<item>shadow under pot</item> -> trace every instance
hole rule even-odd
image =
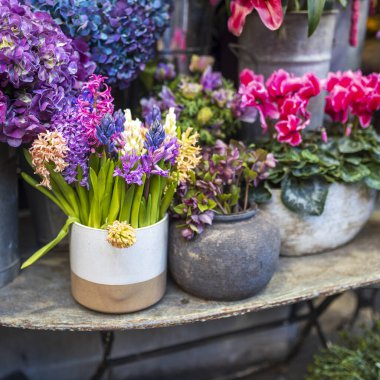
[[[277,227],[261,212],[255,209],[233,215],[215,215],[213,225],[206,228],[203,233],[197,236],[192,241],[186,241],[181,235],[181,229],[177,227],[178,223],[173,223],[170,228],[169,249],[169,265],[172,276],[179,286],[189,293],[199,297],[211,300],[232,301],[247,298],[256,294],[268,284],[274,274],[278,262],[280,247],[280,236]]]
[[[347,243],[353,239],[360,231],[368,221],[374,209],[377,193],[375,190],[369,188],[363,184],[356,184],[350,185],[334,183],[330,185],[323,212],[320,216],[303,215],[292,211],[285,206],[281,199],[281,189],[272,189],[272,197],[271,201],[260,206],[277,224],[280,230],[281,238],[281,256],[302,256],[319,253],[334,249]]]
[[[90,309],[106,313],[128,313],[144,309],[158,302],[164,295],[166,287],[167,250],[168,232],[168,215],[156,224],[150,226],[136,229],[136,242],[133,246],[126,248],[115,248],[107,242],[107,231],[89,227],[76,223],[72,227],[70,247],[71,285],[73,298],[82,305]]]

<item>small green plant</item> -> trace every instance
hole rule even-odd
[[[351,336],[346,332],[342,333],[340,344],[333,344],[329,349],[323,350],[315,356],[313,361],[304,380],[380,380],[380,321],[378,321],[372,329],[367,329],[359,336]]]

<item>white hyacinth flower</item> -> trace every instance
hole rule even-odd
[[[123,148],[123,153],[126,154],[131,153],[132,151],[139,155],[143,153],[144,147],[144,128],[141,121],[137,118],[133,121],[130,109],[125,109],[125,115],[124,132],[122,133],[124,140],[125,144]]]
[[[166,140],[169,140],[174,137],[178,137],[177,136],[176,116],[174,107],[171,107],[166,117],[166,119],[163,127],[166,135]]]

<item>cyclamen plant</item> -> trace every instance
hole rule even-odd
[[[141,99],[142,114],[144,116],[151,112],[152,106],[158,106],[165,115],[172,106],[174,109],[183,132],[192,126],[200,135],[200,142],[205,145],[213,145],[217,139],[225,140],[232,136],[240,126],[239,118],[243,119],[248,116],[244,114],[240,108],[240,100],[231,82],[223,78],[221,73],[212,71],[213,58],[206,56],[193,56],[190,65],[190,75],[176,75],[173,64],[160,63],[157,67],[155,75],[156,83],[153,90],[153,97]]]
[[[186,182],[181,183],[180,189],[174,203],[173,211],[176,216],[184,220],[184,223],[179,225],[182,230],[182,236],[190,240],[197,234],[202,234],[206,225],[211,225],[215,214],[229,214],[242,212],[252,207],[249,197],[250,192],[263,180],[267,178],[269,168],[274,168],[276,164],[273,155],[261,149],[255,150],[251,147],[246,147],[242,142],[232,141],[228,145],[218,139],[213,147],[204,148],[201,161],[194,172],[188,178]]]
[[[23,268],[29,266],[51,249],[66,236],[70,225],[76,222],[95,228],[108,229],[108,241],[116,247],[123,248],[135,243],[134,229],[151,225],[162,219],[167,211],[180,181],[184,181],[199,162],[199,149],[196,145],[198,136],[189,129],[182,134],[177,131],[175,112],[171,109],[163,123],[159,108],[153,108],[152,112],[146,116],[145,123],[132,119],[130,111],[126,110],[124,115],[119,111],[114,112],[113,99],[104,77],[93,75],[83,87],[77,100],[66,117],[60,119],[57,129],[41,133],[26,153],[27,160],[41,179],[41,184],[23,172],[22,176],[25,180],[48,197],[59,206],[68,217],[66,224],[55,239],[37,252],[23,264]]]
[[[319,81],[308,74],[304,78],[312,79],[314,90],[310,91],[310,87],[301,85],[304,79],[293,77],[281,71],[274,73],[264,86],[262,80],[249,71],[242,73],[240,91],[244,105],[255,107],[261,115],[264,131],[268,132],[260,145],[273,153],[277,162],[276,168],[270,169],[268,177],[253,195],[257,202],[268,201],[271,196],[271,189],[281,187],[282,200],[287,207],[294,211],[311,215],[319,215],[323,213],[329,183],[355,183],[364,182],[369,188],[380,189],[380,152],[379,148],[380,138],[370,124],[374,112],[380,108],[380,74],[365,76],[360,72],[330,73],[327,79],[320,84],[327,91],[325,111],[331,122],[326,122],[326,126],[317,131],[304,131],[310,116],[306,108],[307,104],[302,100],[305,93],[310,100],[309,95],[316,94]],[[292,95],[295,86],[299,88],[296,93]],[[279,115],[279,120],[273,118]]]
[[[310,122],[310,113],[307,109],[310,99],[318,95],[321,90],[321,85],[319,79],[313,74],[307,74],[301,77],[297,77],[282,70],[275,71],[268,79],[265,84],[263,75],[257,75],[249,69],[244,69],[240,75],[240,84],[239,93],[241,96],[241,104],[243,108],[253,108],[257,110],[259,114],[263,133],[273,134],[279,142],[295,146],[299,145],[302,141],[301,131],[305,129]]]
[[[64,111],[79,84],[78,80],[84,80],[86,76],[92,73],[93,67],[80,59],[79,53],[75,49],[72,40],[66,37],[47,12],[34,12],[28,7],[15,0],[0,0],[0,12],[1,16],[0,31],[0,142],[4,142],[14,147],[31,142],[37,134],[51,128],[53,117],[58,113]]]
[[[144,68],[146,63],[153,58],[157,41],[169,25],[170,13],[172,0],[108,0],[104,1],[72,0],[51,1],[41,0],[26,0],[36,9],[48,11],[54,19],[62,28],[66,35],[81,43],[87,42],[90,48],[91,57],[97,64],[97,73],[108,76],[110,84],[124,89]]]

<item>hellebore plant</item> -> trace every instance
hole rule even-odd
[[[183,132],[192,126],[200,135],[200,143],[212,146],[218,138],[224,140],[232,136],[240,126],[239,118],[244,118],[240,105],[240,99],[236,92],[232,83],[222,77],[221,73],[212,71],[213,58],[205,56],[193,56],[190,65],[191,75],[176,75],[173,65],[162,63],[157,66],[155,75],[156,83],[153,89],[153,97],[141,99],[142,112],[143,116],[151,112],[152,106],[158,106],[165,116],[170,108],[174,108]]]
[[[52,128],[52,119],[58,113],[63,112],[70,103],[75,89],[79,86],[78,80],[83,80],[88,75],[92,73],[91,68],[81,61],[72,40],[66,37],[60,29],[54,22],[48,13],[42,12],[32,12],[29,7],[22,5],[16,0],[0,0],[0,13],[1,17],[0,30],[0,142],[4,142],[14,147],[18,147],[23,143],[30,143],[39,133]]]
[[[161,36],[169,24],[171,0],[107,0],[103,1],[73,0],[48,1],[44,0],[25,0],[37,9],[50,12],[55,21],[61,26],[64,33],[72,38],[80,44],[87,42],[90,49],[91,57],[97,64],[97,73],[108,76],[110,84],[124,89],[144,68],[146,63],[153,58],[157,41]]]
[[[246,147],[242,142],[232,141],[228,145],[218,139],[213,147],[204,148],[201,161],[194,172],[190,175],[186,181],[181,183],[180,189],[174,203],[173,211],[176,216],[183,219],[184,223],[179,225],[182,230],[182,236],[187,239],[192,239],[195,235],[203,232],[206,225],[211,225],[215,213],[227,215],[244,211],[253,206],[249,199],[249,194],[268,174],[268,168],[274,168],[276,163],[272,155],[261,149],[255,150],[251,147]]]
[[[323,213],[325,201],[328,193],[329,183],[343,183],[350,184],[362,182],[371,188],[380,190],[380,138],[370,124],[374,112],[380,108],[380,74],[365,76],[360,72],[331,73],[323,83],[323,87],[327,91],[325,111],[330,120],[318,131],[305,131],[311,115],[306,107],[309,100],[318,94],[322,85],[315,76],[308,74],[301,78],[295,77],[281,70],[273,74],[264,85],[263,80],[252,72],[245,70],[241,76],[240,92],[243,104],[256,107],[261,117],[261,122],[265,135],[261,145],[264,149],[272,152],[277,162],[276,167],[269,170],[269,176],[253,194],[253,199],[258,203],[268,201],[271,196],[271,189],[281,187],[282,202],[291,210],[308,215],[319,215]]]
[[[185,181],[190,173],[199,162],[199,149],[197,145],[197,134],[193,134],[191,129],[181,134],[177,129],[174,110],[170,110],[164,122],[161,118],[161,114],[158,108],[153,108],[151,113],[146,116],[145,123],[132,119],[130,111],[126,110],[125,115],[120,111],[114,112],[113,101],[104,77],[93,75],[83,88],[76,102],[64,118],[60,118],[57,129],[40,133],[29,150],[25,152],[27,160],[41,179],[41,184],[23,172],[22,176],[25,180],[56,203],[68,217],[66,224],[55,239],[37,252],[23,264],[23,268],[29,266],[51,249],[66,236],[70,225],[76,222],[94,228],[109,229],[108,242],[117,247],[126,247],[134,244],[134,229],[155,224],[165,216],[180,181]]]

